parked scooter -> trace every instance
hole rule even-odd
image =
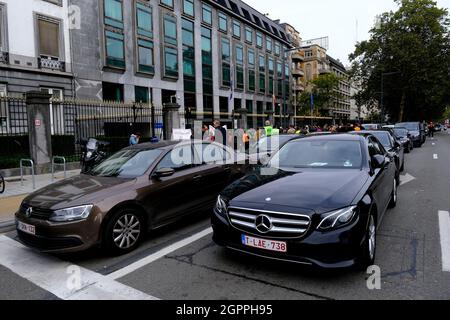
[[[93,168],[104,160],[108,156],[104,149],[110,144],[107,142],[100,141],[94,138],[89,138],[88,140],[82,139],[79,143],[82,147],[82,153],[80,161],[81,167],[81,173],[87,173]]]

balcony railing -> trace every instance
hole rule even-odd
[[[7,52],[0,52],[0,64],[9,64],[9,53]]]
[[[65,67],[65,62],[58,60],[54,58],[43,57],[39,57],[38,60],[39,68],[42,69],[47,69],[54,70],[58,71],[65,72],[66,66]]]
[[[295,77],[303,77],[304,75],[304,71],[302,69],[294,68],[292,71],[292,75]]]
[[[302,55],[298,53],[294,53],[292,56],[292,60],[295,61],[304,61],[305,59],[306,58]]]
[[[328,67],[319,67],[318,71],[319,71],[320,74],[327,74],[331,73],[331,69]]]

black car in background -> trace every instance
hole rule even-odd
[[[357,266],[365,269],[374,263],[376,250],[377,229],[389,205],[395,207],[397,200],[397,191],[396,168],[393,155],[385,150],[381,144],[373,135],[367,134],[362,135],[340,134],[307,137],[289,142],[275,154],[267,165],[236,181],[219,194],[212,218],[213,240],[219,245],[239,252],[271,259],[329,268],[342,268]]]
[[[388,152],[393,154],[398,172],[398,180],[399,178],[400,172],[403,172],[405,167],[405,162],[404,149],[400,142],[395,138],[393,133],[389,130],[379,130],[377,131],[364,131],[354,132],[354,134],[371,134],[376,137],[383,146]]]
[[[421,122],[402,122],[404,123],[399,123],[395,124],[396,129],[397,128],[405,128],[409,131],[411,140],[413,141],[414,147],[419,147],[419,148],[425,143],[426,139],[426,130],[424,126]]]
[[[409,153],[414,149],[414,145],[411,139],[409,138],[411,137],[408,130],[406,128],[396,127],[392,130],[392,131],[394,135],[397,139],[402,145],[404,149],[405,153]]]

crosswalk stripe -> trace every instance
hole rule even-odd
[[[89,270],[58,259],[49,255],[38,253],[24,246],[18,242],[4,235],[0,235],[0,265],[2,265],[16,274],[58,297],[65,300],[158,300],[158,299],[113,280],[102,275]],[[72,282],[75,273],[69,270],[75,270],[79,276],[77,281]]]
[[[442,265],[443,271],[450,272],[450,213],[447,211],[439,211],[439,219],[440,239],[442,255]]]

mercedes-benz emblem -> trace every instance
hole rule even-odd
[[[28,218],[32,215],[33,211],[33,209],[34,208],[30,207],[26,210],[25,214],[27,218],[28,216]]]
[[[269,197],[264,200],[267,202],[273,201],[272,200],[272,198]]]
[[[259,232],[264,234],[270,232],[273,227],[272,221],[270,219],[267,215],[261,215],[256,218],[255,223],[256,228]]]

